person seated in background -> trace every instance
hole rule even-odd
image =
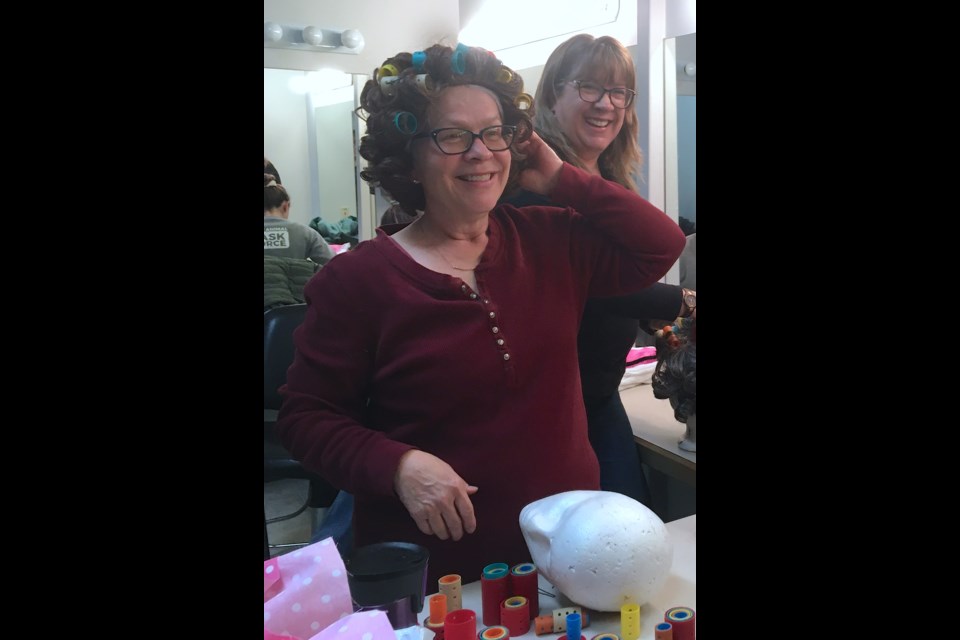
[[[264,265],[264,311],[279,306],[294,304],[301,304],[305,302],[303,291],[306,284],[321,266],[310,260],[267,255],[263,257]]]
[[[288,220],[290,207],[290,198],[286,190],[272,173],[264,173],[264,255],[279,257],[311,260],[321,266],[325,265],[335,256],[328,244],[318,232],[305,225]]]
[[[521,563],[530,558],[519,524],[520,510],[530,502],[561,491],[600,488],[599,467],[590,447],[577,367],[576,331],[587,297],[622,295],[641,290],[662,277],[681,253],[685,236],[669,217],[635,193],[564,162],[532,131],[532,99],[523,92],[523,79],[486,50],[460,45],[455,49],[439,44],[417,53],[402,52],[386,60],[362,89],[359,113],[366,117],[367,132],[360,142],[360,155],[368,162],[360,177],[385,191],[407,211],[424,211],[414,222],[386,227],[321,269],[306,286],[307,315],[294,337],[296,352],[288,373],[276,430],[281,441],[301,464],[354,496],[354,546],[404,540],[429,550],[428,584],[451,572],[474,580],[490,562]],[[521,208],[497,202],[510,182],[559,204]]]
[[[617,39],[583,34],[571,37],[556,48],[546,62],[535,97],[536,114],[534,122],[537,133],[564,161],[637,193],[636,176],[641,174],[642,154],[638,144],[638,119],[632,106],[635,94],[636,70],[630,53]],[[632,428],[618,392],[625,371],[627,355],[638,339],[638,329],[650,334],[674,318],[693,313],[684,300],[695,301],[695,293],[680,287],[659,283],[629,296],[588,299],[580,324],[578,346],[581,388],[586,408],[590,442],[599,461],[601,489],[618,492],[649,506],[651,502],[648,484],[644,476]],[[548,199],[522,191],[505,200],[515,204],[546,204]]]

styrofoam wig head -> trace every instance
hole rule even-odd
[[[670,569],[673,556],[673,546],[664,523],[650,509],[633,499],[618,493],[602,491],[569,491],[544,498],[526,505],[520,513],[520,526],[533,560],[541,573],[567,597],[577,604],[600,611],[620,611],[622,605],[629,603],[644,604],[662,588]]]

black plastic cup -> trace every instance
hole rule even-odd
[[[428,550],[416,544],[400,542],[385,542],[355,548],[344,561],[355,611],[376,609],[385,611],[394,629],[402,629],[417,624],[417,614],[422,611],[426,588],[427,567],[429,558]]]

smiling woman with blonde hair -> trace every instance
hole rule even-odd
[[[535,130],[563,160],[635,192],[643,158],[638,141],[638,124],[635,108],[636,69],[629,51],[617,39],[579,34],[559,45],[549,57],[537,88]],[[589,439],[599,461],[602,490],[620,492],[650,506],[650,493],[641,465],[631,425],[618,392],[625,371],[627,355],[637,340],[640,328],[650,333],[650,321],[656,320],[655,327],[694,310],[684,302],[695,299],[695,292],[657,282],[645,290],[626,296],[588,299],[580,324],[577,344],[582,392],[587,414]],[[550,204],[546,198],[522,192],[507,200],[517,205]]]
[[[586,33],[573,37],[558,46],[549,57],[537,88],[535,129],[567,162],[637,191],[636,177],[640,175],[643,157],[638,141],[638,121],[633,105],[636,87],[635,65],[629,52],[618,40],[607,36],[595,38]],[[596,104],[617,98],[624,107],[614,106],[603,119],[596,120],[595,131],[587,123],[577,126],[571,111],[584,105],[579,103]],[[616,88],[617,94],[609,94],[605,87]],[[565,102],[573,100],[569,108]]]

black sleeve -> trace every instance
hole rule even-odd
[[[675,319],[681,311],[682,303],[682,287],[660,283],[656,283],[634,295],[606,298],[594,298],[591,302],[596,307],[610,313],[640,320],[642,329],[648,330],[643,321],[656,319],[669,320]]]
[[[546,196],[522,189],[503,194],[499,202],[510,204],[517,207],[534,206],[561,206],[550,201]]]

